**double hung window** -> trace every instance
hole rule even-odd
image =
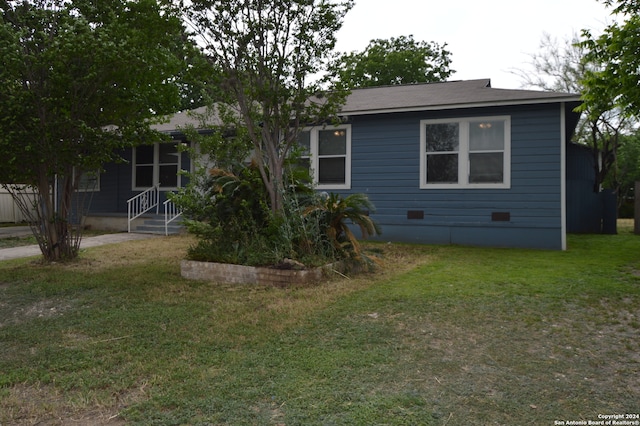
[[[421,152],[420,167],[421,173],[420,188],[510,188],[510,116],[498,116],[496,117],[479,117],[459,119],[433,120],[421,120]]]
[[[316,127],[301,131],[298,137],[298,144],[302,151],[301,160],[310,170],[315,184],[318,189],[349,189],[351,182],[351,128],[348,124],[338,126]]]
[[[133,168],[133,186],[135,190],[147,189],[157,184],[163,189],[177,189],[180,185],[180,154],[177,141],[172,143],[156,143],[152,145],[140,145],[134,149]]]

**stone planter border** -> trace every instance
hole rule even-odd
[[[256,284],[280,287],[295,285],[304,285],[318,282],[337,272],[342,273],[344,269],[343,264],[332,264],[316,268],[300,270],[290,269],[280,269],[264,267],[258,267],[210,262],[204,262],[188,260],[181,260],[181,276],[187,279],[210,281],[228,284]]]

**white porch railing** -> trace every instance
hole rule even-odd
[[[170,200],[166,200],[163,204],[164,208],[164,215],[165,235],[168,235],[168,225],[173,221],[178,218],[182,215],[182,211]]]
[[[133,197],[127,201],[128,207],[128,232],[131,232],[131,224],[133,220],[152,209],[156,207],[156,214],[158,214],[159,204],[159,184],[154,186]]]

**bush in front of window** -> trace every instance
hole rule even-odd
[[[191,184],[172,198],[183,209],[187,230],[198,238],[198,242],[188,250],[188,256],[190,260],[260,266],[290,267],[292,260],[308,267],[319,266],[339,260],[366,261],[361,248],[348,224],[352,223],[361,228],[363,237],[379,234],[381,228],[367,215],[373,210],[373,206],[365,195],[355,194],[344,198],[336,194],[322,195],[313,191],[307,169],[292,166],[285,175],[284,214],[274,214],[269,205],[269,198],[256,165],[251,164],[233,167],[236,172],[220,169],[210,170],[207,176],[192,180]]]

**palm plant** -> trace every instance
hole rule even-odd
[[[362,259],[362,252],[359,242],[349,226],[351,224],[358,226],[364,239],[381,233],[381,228],[368,214],[376,209],[365,194],[353,194],[343,197],[338,194],[332,193],[321,195],[319,201],[308,207],[303,212],[304,216],[317,215],[325,228],[326,236],[337,251],[347,257]]]

